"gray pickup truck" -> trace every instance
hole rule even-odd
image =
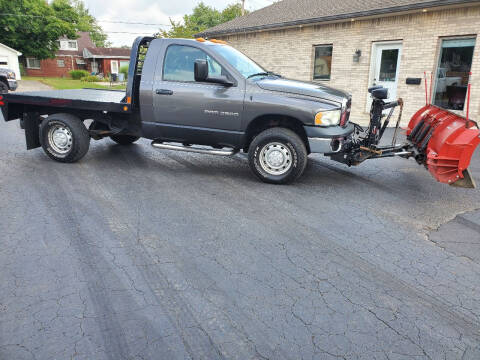
[[[13,70],[4,68],[0,68],[0,93],[6,93],[10,90],[11,91],[15,91],[17,88],[16,74]]]
[[[136,39],[132,48],[127,91],[117,91],[86,89],[4,94],[0,101],[4,119],[8,121],[19,119],[25,131],[27,150],[42,146],[48,157],[61,162],[74,162],[82,158],[88,150],[91,138],[97,140],[108,137],[120,144],[128,145],[142,137],[152,140],[152,146],[163,149],[230,156],[240,151],[248,153],[249,165],[254,174],[263,181],[271,183],[289,183],[300,177],[306,167],[308,153],[334,154],[341,151],[345,141],[354,131],[354,125],[349,122],[351,99],[349,94],[320,84],[288,80],[266,70],[243,54],[224,42],[215,40],[159,39],[141,37]],[[91,119],[88,129],[84,123]]]

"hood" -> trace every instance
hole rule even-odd
[[[269,78],[264,78],[256,82],[257,85],[264,90],[276,91],[293,94],[308,96],[324,99],[336,102],[340,104],[346,99],[350,98],[350,94],[321,84],[310,82],[305,82],[281,78],[277,78],[267,77]]]
[[[2,73],[6,73],[13,72],[14,74],[14,71],[10,69],[6,68],[0,68],[0,72]]]

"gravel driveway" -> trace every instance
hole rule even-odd
[[[411,161],[396,158],[368,162],[357,168],[348,168],[317,155],[312,156],[304,177],[294,186],[274,186],[260,183],[251,175],[244,155],[227,158],[153,150],[147,140],[128,147],[118,146],[108,139],[92,143],[89,154],[78,164],[62,164],[50,161],[40,148],[27,152],[18,122],[0,123],[0,284],[0,359],[243,359],[480,359],[480,192],[453,188],[435,182],[426,171]],[[472,169],[475,177],[480,180],[480,158],[477,152]],[[437,229],[447,229],[444,237]]]
[[[50,90],[53,88],[49,86],[44,84],[39,81],[33,80],[19,80],[18,83],[18,88],[15,92],[20,92],[37,91]]]

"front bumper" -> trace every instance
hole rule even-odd
[[[14,91],[17,89],[18,85],[17,81],[15,80],[8,80],[9,90]]]
[[[354,132],[354,128],[353,124],[347,124],[347,127],[335,126],[328,127],[308,126],[304,126],[307,136],[311,153],[333,153],[341,151],[345,140]]]

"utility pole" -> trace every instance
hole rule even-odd
[[[244,16],[245,14],[245,0],[241,0],[242,4],[241,15]]]

